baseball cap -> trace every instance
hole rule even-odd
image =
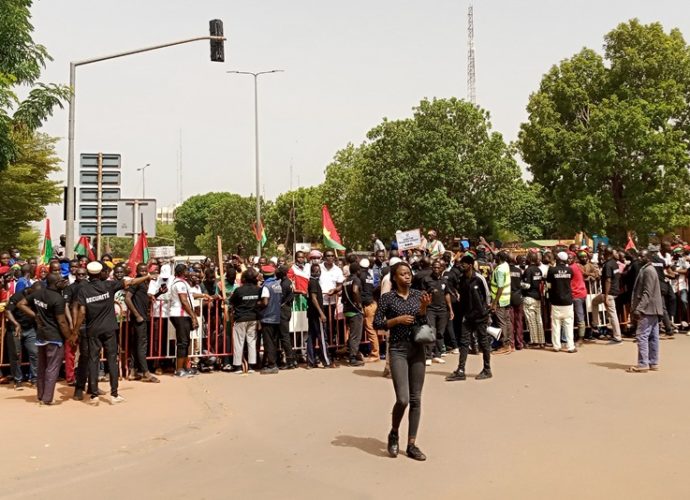
[[[568,255],[566,252],[562,251],[561,251],[557,253],[557,258],[562,261],[567,261],[568,257]]]
[[[391,267],[403,261],[399,258],[397,257],[392,257],[389,262],[389,266],[391,266]]]
[[[262,274],[267,275],[265,276],[273,275],[275,272],[275,267],[272,265],[264,265],[266,266],[262,266],[261,269]]]
[[[365,258],[364,258],[359,261],[360,268],[368,268],[370,267],[370,263],[369,259]]]

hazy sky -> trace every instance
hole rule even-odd
[[[366,132],[385,118],[409,117],[412,107],[425,97],[466,97],[466,0],[350,0],[346,2],[295,0],[219,1],[148,0],[144,1],[38,0],[33,7],[34,39],[46,45],[54,60],[44,73],[43,81],[68,83],[70,61],[207,34],[209,19],[222,18],[227,38],[225,63],[211,63],[207,41],[80,67],[77,74],[76,152],[117,152],[123,157],[123,197],[141,195],[141,174],[135,170],[148,162],[146,189],[162,206],[177,202],[177,157],[182,134],[183,196],[212,191],[231,191],[246,195],[254,192],[253,97],[252,77],[225,74],[232,69],[254,71],[284,69],[285,73],[262,76],[259,83],[260,144],[263,190],[270,199],[290,187],[290,164],[294,167],[293,186],[321,183],[324,169],[339,148],[364,141]],[[509,140],[515,140],[528,98],[550,66],[586,46],[601,50],[603,35],[618,24],[636,16],[644,22],[661,21],[666,29],[678,27],[690,38],[690,10],[686,1],[676,0],[475,0],[475,31],[478,103],[491,112],[493,126]],[[56,112],[43,129],[48,133],[65,139],[58,144],[59,155],[66,161],[67,110]],[[49,208],[55,233],[63,229],[61,207]]]

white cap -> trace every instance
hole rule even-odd
[[[100,274],[103,268],[103,266],[100,262],[96,261],[92,261],[94,262],[90,262],[87,266],[87,271],[88,273],[93,275]]]
[[[274,264],[275,265],[277,265],[278,260],[277,257],[273,256],[272,258],[271,256],[270,262]]]
[[[560,251],[559,253],[558,251],[557,258],[560,260],[564,262],[567,262],[568,258],[568,256],[566,252],[564,251]]]
[[[368,268],[370,267],[370,263],[369,259],[365,258],[364,258],[359,261],[360,268]]]
[[[256,255],[253,259],[253,264],[258,264],[259,260],[259,257],[257,256]]]
[[[392,257],[389,262],[389,266],[391,266],[391,267],[401,262],[403,260],[397,257]]]

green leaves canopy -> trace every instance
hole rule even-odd
[[[636,19],[620,25],[605,37],[604,58],[588,48],[553,67],[543,78],[539,90],[531,96],[528,106],[529,120],[522,125],[518,144],[535,182],[543,186],[550,195],[559,230],[570,233],[582,229],[590,233],[603,233],[623,241],[626,229],[636,229],[639,233],[662,232],[690,223],[688,153],[690,78],[690,50],[678,30],[666,34],[660,24],[641,25]]]

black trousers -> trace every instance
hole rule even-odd
[[[671,334],[673,331],[673,327],[671,317],[675,315],[676,311],[676,300],[675,295],[670,284],[666,282],[662,282],[660,285],[664,308],[663,313],[663,322],[666,334]]]
[[[436,338],[436,342],[426,347],[426,358],[430,359],[433,357],[439,357],[444,350],[444,336],[449,319],[449,313],[447,308],[441,311],[433,310],[427,310],[427,320],[429,325],[434,330]]]
[[[89,371],[88,377],[89,393],[93,396],[98,396],[98,384],[99,358],[101,349],[104,349],[106,362],[109,374],[111,393],[112,396],[118,396],[118,390],[119,369],[117,357],[118,352],[117,337],[117,332],[113,331],[108,333],[92,334],[87,334],[88,344],[88,355],[89,361],[88,365]]]
[[[279,342],[285,356],[285,363],[289,365],[295,361],[295,357],[293,351],[289,328],[292,311],[291,306],[281,306],[281,315],[279,329]]]
[[[264,344],[264,351],[265,367],[270,368],[276,367],[280,325],[278,324],[271,324],[262,322],[261,325],[262,336]]]
[[[89,373],[89,341],[85,329],[81,329],[79,336],[79,356],[77,362],[77,366],[75,370],[75,389],[85,391]]]
[[[179,359],[188,357],[188,352],[190,340],[190,334],[192,327],[192,319],[189,317],[170,317],[170,320],[174,327],[176,332],[176,357]]]
[[[391,376],[393,381],[396,399],[392,412],[392,428],[398,430],[406,409],[409,405],[409,419],[408,436],[414,439],[417,435],[421,413],[421,398],[425,375],[425,350],[422,345],[409,341],[404,341],[391,344],[389,351]]]
[[[133,334],[134,339],[133,346],[133,355],[134,367],[142,373],[146,373],[149,371],[146,357],[148,349],[148,327],[149,323],[145,320],[140,323],[133,321]]]
[[[464,372],[472,336],[476,335],[479,346],[483,356],[483,370],[491,371],[490,363],[491,349],[491,338],[487,331],[488,320],[476,322],[463,320],[460,338],[460,355],[459,359],[458,370]]]

